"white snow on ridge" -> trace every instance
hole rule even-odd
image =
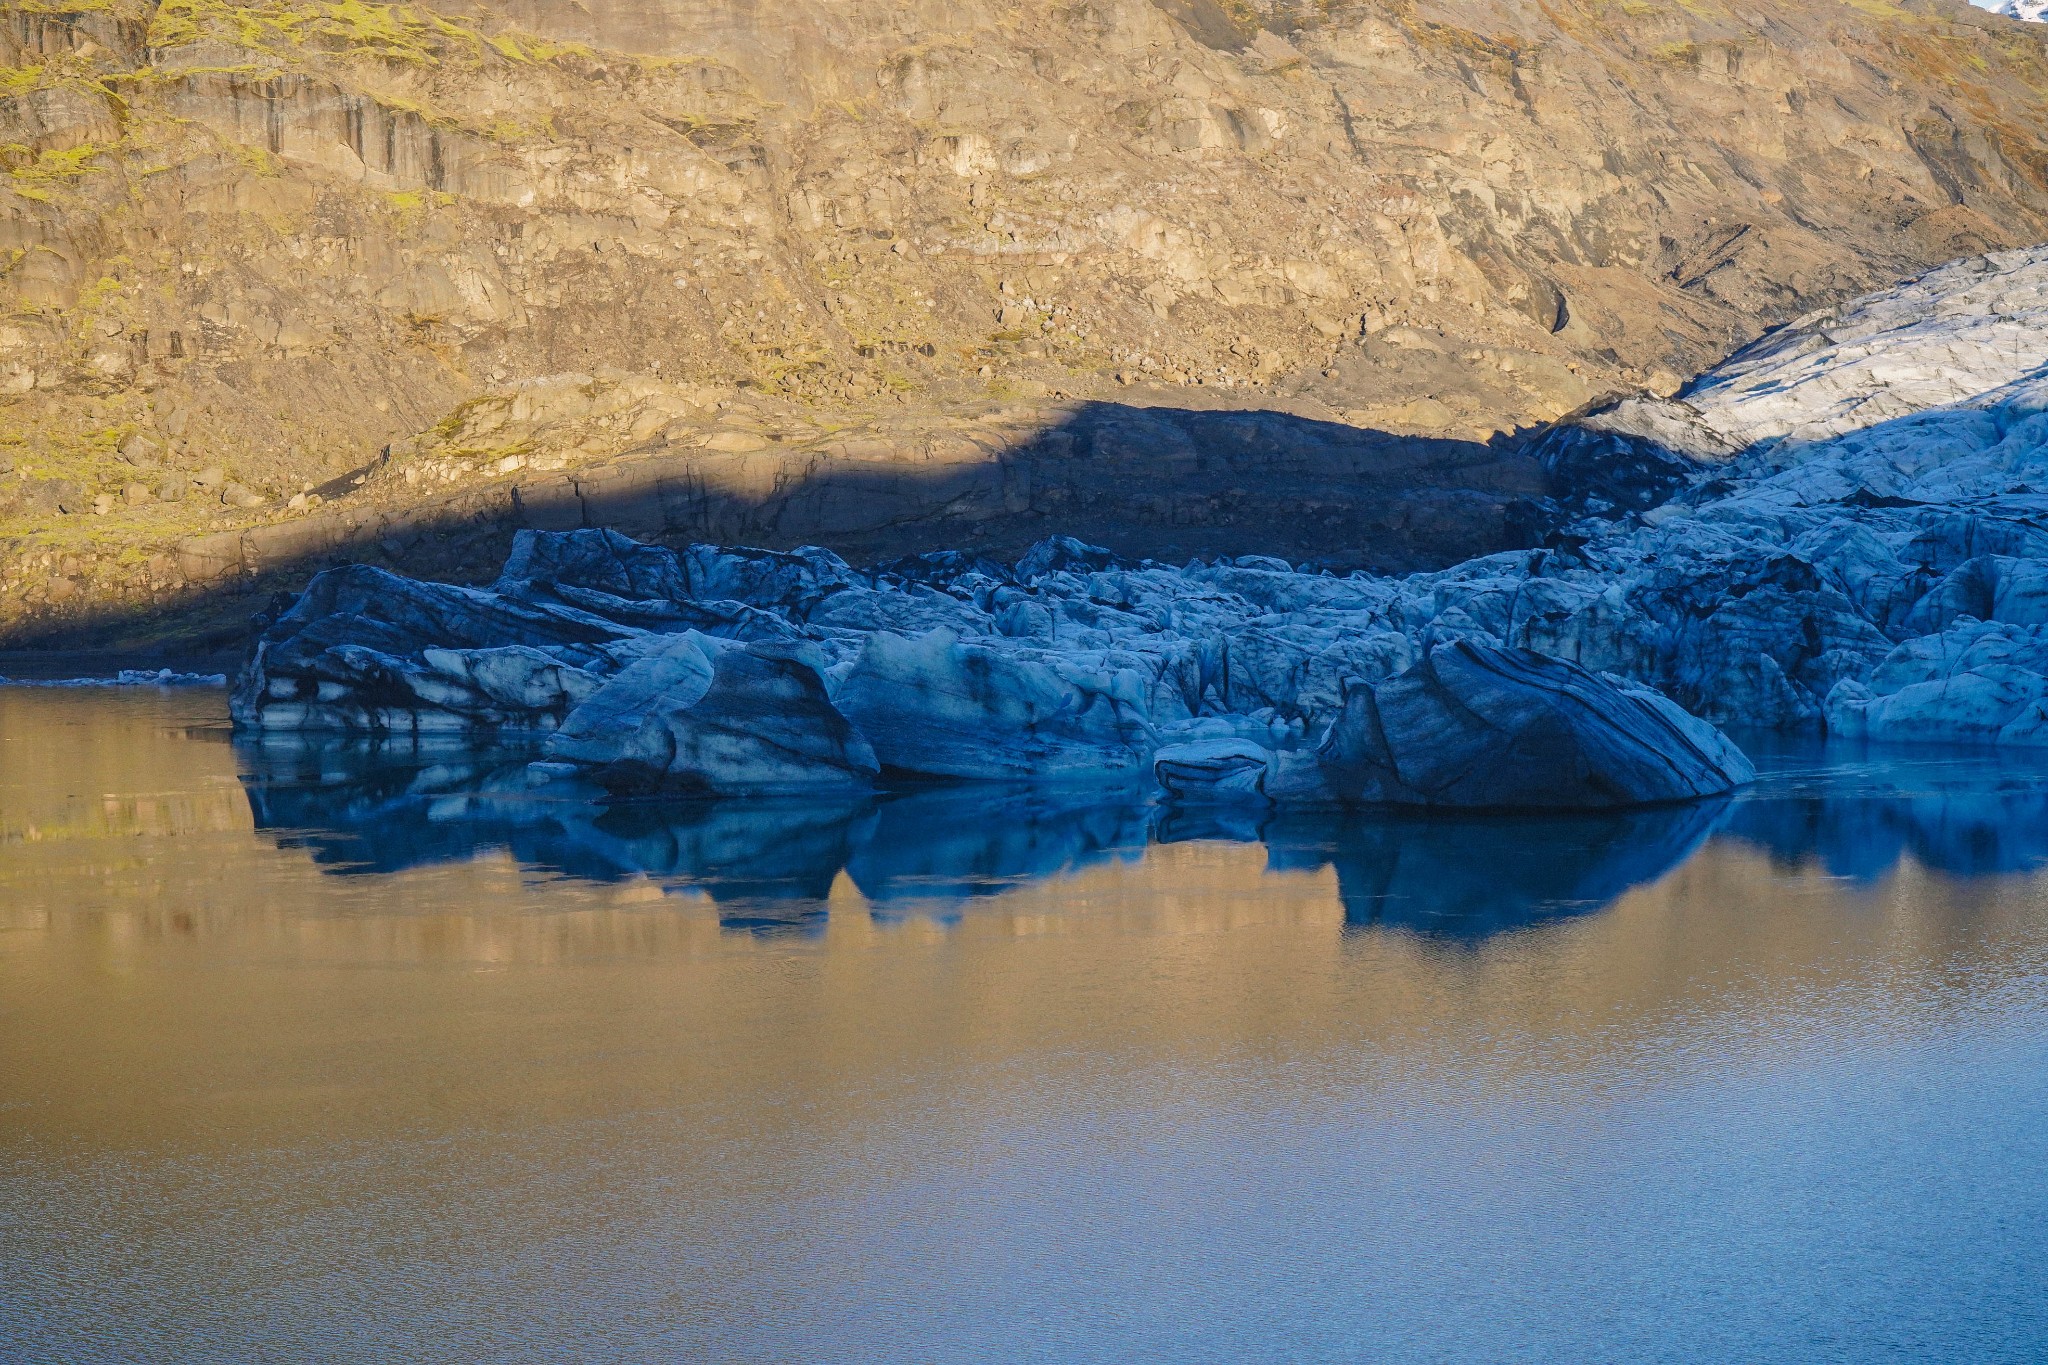
[[[1970,0],[1975,6],[2003,16],[2029,22],[2048,22],[2048,0]]]
[[[1764,450],[1736,465],[1742,490],[1721,501],[1722,510],[1774,506],[1814,507],[1866,495],[1929,504],[1966,504],[1973,500],[2038,493],[2048,488],[2048,367],[2012,383],[1968,399],[1855,430],[1837,438]]]

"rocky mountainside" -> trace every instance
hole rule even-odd
[[[1111,469],[1134,448],[1156,459],[1139,485],[1052,498],[994,477],[993,505],[1056,520],[1076,504],[1157,499],[1145,525],[1294,529],[1260,490],[1313,477],[1397,491],[1308,519],[1362,563],[1441,563],[1499,542],[1530,469],[1470,443],[1628,390],[1662,391],[1772,322],[1970,252],[2048,238],[2048,33],[1946,0],[1512,4],[1139,0],[918,3],[381,5],[349,0],[34,0],[0,6],[0,291],[0,518],[6,623],[15,634],[112,598],[158,607],[236,556],[170,553],[195,535],[290,525],[316,503],[380,493],[384,510],[471,486],[517,503],[516,481],[546,474],[577,499],[623,456],[659,457],[755,507],[819,469],[983,466],[1051,431],[1055,455]],[[1209,439],[1181,422],[1109,421],[1115,440],[1071,433],[1076,405],[1114,399],[1124,411],[1260,409],[1287,419],[1240,441],[1289,465],[1276,482],[1259,455],[1174,503]],[[903,526],[953,504],[922,492],[877,521]],[[801,532],[757,517],[736,530],[770,543]]]

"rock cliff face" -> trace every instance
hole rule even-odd
[[[1665,386],[1776,320],[1961,254],[2048,237],[2048,41],[2041,30],[1946,1],[1522,5],[1091,0],[1078,4],[619,3],[420,6],[206,0],[31,2],[0,8],[0,289],[9,307],[0,328],[0,521],[32,538],[40,610],[137,584],[178,585],[170,540],[279,515],[393,444],[408,496],[523,469],[591,469],[647,448],[730,456],[838,439],[887,464],[959,438],[941,412],[1058,425],[1043,403],[1135,394],[1192,408],[1262,408],[1405,435],[1461,439],[1562,414],[1606,393]]]

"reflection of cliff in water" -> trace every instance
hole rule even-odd
[[[1124,791],[951,786],[839,800],[607,804],[528,785],[525,751],[384,749],[276,741],[239,746],[255,824],[337,874],[386,873],[504,850],[532,874],[606,883],[644,876],[667,889],[707,895],[728,928],[764,931],[822,927],[831,893],[843,874],[876,918],[956,919],[974,899],[1141,852],[1148,844],[1213,839],[1264,843],[1272,871],[1334,870],[1347,924],[1473,941],[1515,927],[1595,912],[1680,864],[1710,837],[1738,839],[1788,863],[1816,860],[1837,875],[1875,879],[1907,856],[1937,871],[1967,876],[2025,870],[2048,860],[2048,755],[2033,761],[1949,752],[1880,756],[1828,747],[1766,752],[1764,781],[1739,799],[1602,815],[1511,816],[1217,812],[1154,806]]]

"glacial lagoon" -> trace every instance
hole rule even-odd
[[[836,801],[582,804],[528,786],[519,750],[372,751],[293,738],[235,741],[219,689],[0,689],[0,1358],[31,1360],[1555,1360],[1720,1361],[2039,1360],[2048,1327],[2048,752],[1825,745],[1739,735],[1763,776],[1732,799],[1598,817],[1435,817],[1176,809],[1116,788],[924,788]]]

